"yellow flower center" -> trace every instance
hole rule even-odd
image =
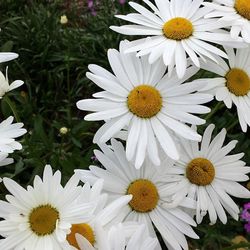
[[[152,211],[157,205],[159,199],[159,195],[156,187],[151,181],[144,179],[138,179],[130,184],[127,191],[127,194],[132,194],[133,196],[132,200],[129,203],[130,207],[137,212],[141,212],[143,213]]]
[[[247,95],[250,89],[250,80],[248,74],[244,71],[240,69],[236,68],[234,68],[229,71],[228,72],[225,77],[227,81],[226,84],[226,85],[230,92],[237,96],[242,96]]]
[[[135,87],[129,94],[127,100],[127,104],[130,111],[134,114],[141,118],[150,118],[154,116],[161,110],[162,106],[162,99],[160,94],[158,90],[155,88],[151,86],[147,85],[142,85]]]
[[[193,26],[191,22],[185,18],[180,17],[176,17],[166,22],[163,27],[163,32],[165,36],[169,39],[175,40],[179,41],[185,39],[189,37],[193,34]]]
[[[29,216],[29,222],[31,230],[37,235],[40,236],[48,235],[53,233],[56,228],[56,223],[58,219],[59,221],[59,212],[55,208],[48,204],[46,205],[42,205],[37,207],[32,210]]]
[[[67,240],[69,243],[71,245],[80,250],[81,250],[76,240],[75,234],[77,233],[83,236],[93,245],[94,245],[95,241],[95,237],[94,232],[91,226],[86,223],[82,223],[84,224],[73,224],[71,228],[71,233],[67,235]]]
[[[189,163],[186,169],[186,176],[190,182],[197,185],[204,186],[209,185],[213,180],[215,176],[215,169],[212,163],[208,160],[204,158],[196,158],[189,162]]]
[[[236,0],[235,3],[234,7],[238,14],[247,19],[250,20],[250,1],[248,0]]]

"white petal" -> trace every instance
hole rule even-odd
[[[192,140],[199,141],[201,140],[201,136],[195,131],[186,125],[179,122],[167,116],[162,113],[159,113],[157,116],[161,122],[178,134],[187,139]]]
[[[182,43],[177,43],[175,51],[175,56],[176,68],[177,76],[178,74],[179,78],[183,78],[184,75],[187,67],[186,53],[184,49],[181,44]]]
[[[151,124],[155,134],[162,148],[167,155],[173,159],[177,160],[178,158],[179,160],[179,154],[177,150],[176,146],[172,138],[168,132],[161,123],[158,119],[153,117],[151,120]]]
[[[101,137],[100,139],[100,143],[104,143],[108,141],[112,136],[118,132],[123,128],[129,123],[131,118],[132,118],[132,114],[130,113],[128,113],[119,118],[119,120],[114,123],[111,127],[107,129]]]

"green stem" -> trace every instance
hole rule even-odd
[[[222,102],[218,102],[216,105],[211,111],[205,118],[205,120],[207,120],[212,117],[215,113],[223,107],[223,103]]]
[[[71,111],[71,96],[70,91],[71,93],[70,84],[70,69],[69,60],[68,58],[67,65],[67,90],[68,94],[67,92],[68,96],[68,122],[70,125],[72,120]]]
[[[85,132],[81,133],[81,136],[94,136],[94,133],[90,132]]]
[[[16,121],[19,122],[20,122],[20,119],[16,109],[15,105],[6,94],[4,97],[4,100],[9,106],[12,111]]]
[[[235,125],[239,123],[239,122],[237,119],[236,121],[234,117],[234,121],[230,123],[232,124],[229,126],[228,125],[227,131],[229,131],[233,128],[234,128]]]

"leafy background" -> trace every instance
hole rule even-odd
[[[86,168],[95,161],[93,157],[93,150],[96,146],[92,144],[93,135],[101,124],[97,122],[85,122],[83,118],[85,113],[77,109],[75,104],[78,100],[89,97],[99,89],[85,77],[88,64],[94,63],[109,69],[106,53],[109,48],[118,48],[119,41],[126,38],[110,30],[108,26],[122,24],[113,16],[118,13],[128,13],[131,9],[127,3],[122,4],[117,0],[94,0],[94,10],[88,8],[87,0],[54,0],[50,1],[34,0],[0,0],[0,29],[0,51],[11,51],[19,53],[19,59],[8,63],[10,81],[18,79],[24,80],[26,84],[17,90],[7,94],[1,101],[1,121],[14,113],[17,121],[23,121],[28,132],[21,140],[24,149],[11,155],[16,163],[0,168],[0,176],[8,176],[25,186],[32,183],[34,176],[42,173],[45,164],[51,164],[53,168],[61,170],[65,181],[72,175],[75,168]],[[242,235],[250,241],[250,237],[244,231],[244,222],[230,219],[227,225],[223,225],[219,222],[211,227],[206,220],[196,230],[201,240],[189,240],[190,249],[214,250],[221,249],[237,249],[241,246],[247,248],[250,244],[245,242],[234,246],[231,240],[238,235]],[[209,104],[212,109],[211,113],[203,117],[207,119],[207,124],[216,123],[216,134],[224,126],[228,132],[227,140],[237,139],[239,142],[234,153],[245,152],[244,160],[250,165],[250,140],[249,133],[242,133],[239,126],[235,107],[230,110],[225,108],[224,104],[214,101]],[[200,70],[195,77],[215,77],[210,73]],[[68,18],[68,24],[60,24],[60,17],[65,14]],[[1,198],[7,193],[3,185],[0,185]],[[69,131],[65,134],[60,133],[61,127],[66,127]],[[237,203],[241,206],[248,201],[238,200]],[[5,72],[6,64],[1,64],[1,70]],[[199,132],[203,132],[205,126],[199,126]]]

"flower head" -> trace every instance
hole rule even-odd
[[[204,17],[208,18],[221,17],[220,21],[221,20],[224,20],[228,22],[227,26],[231,28],[231,37],[235,39],[240,35],[241,35],[245,42],[250,43],[250,8],[249,1],[247,0],[214,0],[213,3],[207,3],[209,2],[203,3],[212,10],[211,13],[208,14]]]
[[[241,214],[241,218],[249,222],[250,222],[250,201],[249,203],[245,203],[243,209],[242,213]]]
[[[97,15],[97,13],[95,9],[94,2],[93,0],[88,0],[87,3],[88,7],[91,12],[92,15],[95,16]]]
[[[122,4],[122,5],[126,3],[126,0],[119,0],[119,3]]]
[[[237,141],[230,141],[227,145],[223,146],[226,134],[226,130],[224,128],[212,141],[211,139],[212,133],[214,129],[215,125],[209,125],[204,132],[201,144],[200,146],[197,142],[189,142],[183,139],[180,140],[182,152],[180,160],[176,161],[173,168],[165,176],[166,181],[169,181],[172,185],[164,188],[165,192],[172,194],[175,198],[187,196],[197,201],[196,208],[196,219],[197,223],[201,223],[202,219],[208,212],[211,223],[213,224],[217,221],[217,217],[225,224],[227,220],[225,209],[234,219],[238,220],[239,212],[240,212],[238,207],[230,196],[231,195],[240,198],[250,198],[250,192],[238,183],[250,179],[247,175],[250,171],[250,167],[246,167],[244,162],[240,160],[244,154],[242,153],[231,155],[227,155],[236,145]]]
[[[60,23],[63,24],[67,24],[68,23],[68,19],[66,15],[62,15],[60,18]]]
[[[133,195],[131,201],[120,211],[120,215],[127,221],[142,222],[146,224],[150,237],[156,237],[153,225],[155,226],[162,236],[167,246],[171,249],[181,250],[181,247],[188,249],[187,242],[184,235],[194,238],[199,238],[191,227],[196,225],[192,218],[179,207],[175,208],[171,195],[164,191],[164,187],[168,187],[168,180],[163,179],[164,173],[173,162],[167,157],[157,169],[147,160],[140,169],[135,169],[132,163],[127,162],[125,151],[122,144],[112,138],[111,143],[111,148],[106,145],[102,145],[103,152],[95,150],[95,154],[99,161],[106,169],[94,166],[90,166],[90,171],[86,170],[75,170],[76,174],[80,177],[82,181],[86,181],[93,182],[100,178],[104,180],[104,189],[112,200],[118,197],[122,197],[129,194]],[[194,208],[195,205],[193,199],[183,198],[179,203],[182,207]],[[159,242],[156,249],[161,249]]]
[[[158,148],[160,148],[173,159],[179,159],[179,154],[176,144],[176,134],[187,139],[198,141],[202,138],[185,123],[194,124],[202,124],[206,122],[190,113],[201,114],[208,113],[210,109],[201,105],[211,100],[212,96],[208,94],[204,95],[196,92],[205,85],[192,82],[181,84],[195,74],[198,69],[193,66],[188,67],[183,79],[179,80],[176,74],[170,76],[165,74],[166,68],[160,59],[151,65],[147,62],[147,57],[141,58],[137,58],[135,53],[125,54],[124,52],[131,44],[124,40],[120,44],[120,52],[114,49],[108,50],[108,58],[114,75],[103,68],[96,65],[89,65],[90,72],[87,73],[87,77],[105,90],[93,95],[96,99],[91,99],[81,100],[77,102],[77,107],[82,110],[93,111],[96,113],[86,115],[84,120],[105,120],[106,122],[97,132],[94,138],[94,143],[105,143],[123,129],[128,131],[126,150],[126,155],[129,160],[135,160],[135,167],[139,168],[142,164],[147,153],[152,162],[156,165],[160,164]]]
[[[66,127],[61,127],[59,130],[60,134],[62,135],[66,135],[69,131],[70,130]]]
[[[0,223],[0,234],[6,239],[0,240],[0,249],[4,249],[8,250],[18,247],[25,250],[34,249],[44,249],[45,245],[47,250],[62,249],[62,245],[66,240],[66,236],[70,229],[72,224],[88,220],[95,205],[94,203],[77,204],[73,202],[81,195],[82,187],[78,185],[79,179],[75,176],[71,177],[64,188],[60,183],[61,179],[61,174],[58,170],[54,175],[50,166],[46,164],[44,171],[42,180],[39,176],[35,176],[33,187],[29,186],[26,190],[9,178],[3,178],[3,183],[12,195],[6,195],[6,201],[0,201],[1,207],[1,217],[3,219]]]
[[[8,92],[14,89],[19,87],[24,84],[24,82],[20,80],[16,80],[10,84],[9,85],[8,74],[8,68],[6,68],[6,75],[5,77],[1,71],[0,74],[0,99]]]
[[[138,12],[126,15],[117,15],[116,17],[133,23],[133,25],[124,25],[120,27],[112,26],[110,28],[119,33],[129,35],[137,35],[148,36],[145,38],[135,40],[125,52],[129,53],[138,51],[137,56],[143,56],[149,54],[148,60],[151,64],[161,57],[168,68],[170,73],[175,66],[178,77],[182,78],[185,74],[188,58],[198,67],[200,67],[200,59],[205,62],[207,58],[216,62],[216,56],[227,58],[226,54],[215,46],[215,44],[229,44],[233,47],[243,45],[239,43],[243,40],[238,37],[237,41],[231,38],[229,33],[219,29],[228,25],[228,22],[214,18],[209,18],[205,19],[204,15],[209,13],[211,9],[207,7],[202,7],[204,0],[198,0],[185,1],[177,0],[155,0],[156,5],[152,4],[149,0],[144,0],[144,3],[150,8],[148,9],[134,2],[129,2],[130,6]]]
[[[202,90],[202,92],[207,93],[213,94],[218,101],[223,101],[227,108],[231,108],[233,103],[236,106],[240,125],[243,132],[247,132],[247,126],[250,126],[250,107],[249,109],[250,98],[250,48],[240,49],[235,50],[229,47],[225,47],[228,57],[228,62],[218,58],[219,64],[212,62],[202,63],[201,68],[205,69],[218,75],[218,77],[203,79],[199,79],[195,81],[200,82],[205,82],[206,86]]]

